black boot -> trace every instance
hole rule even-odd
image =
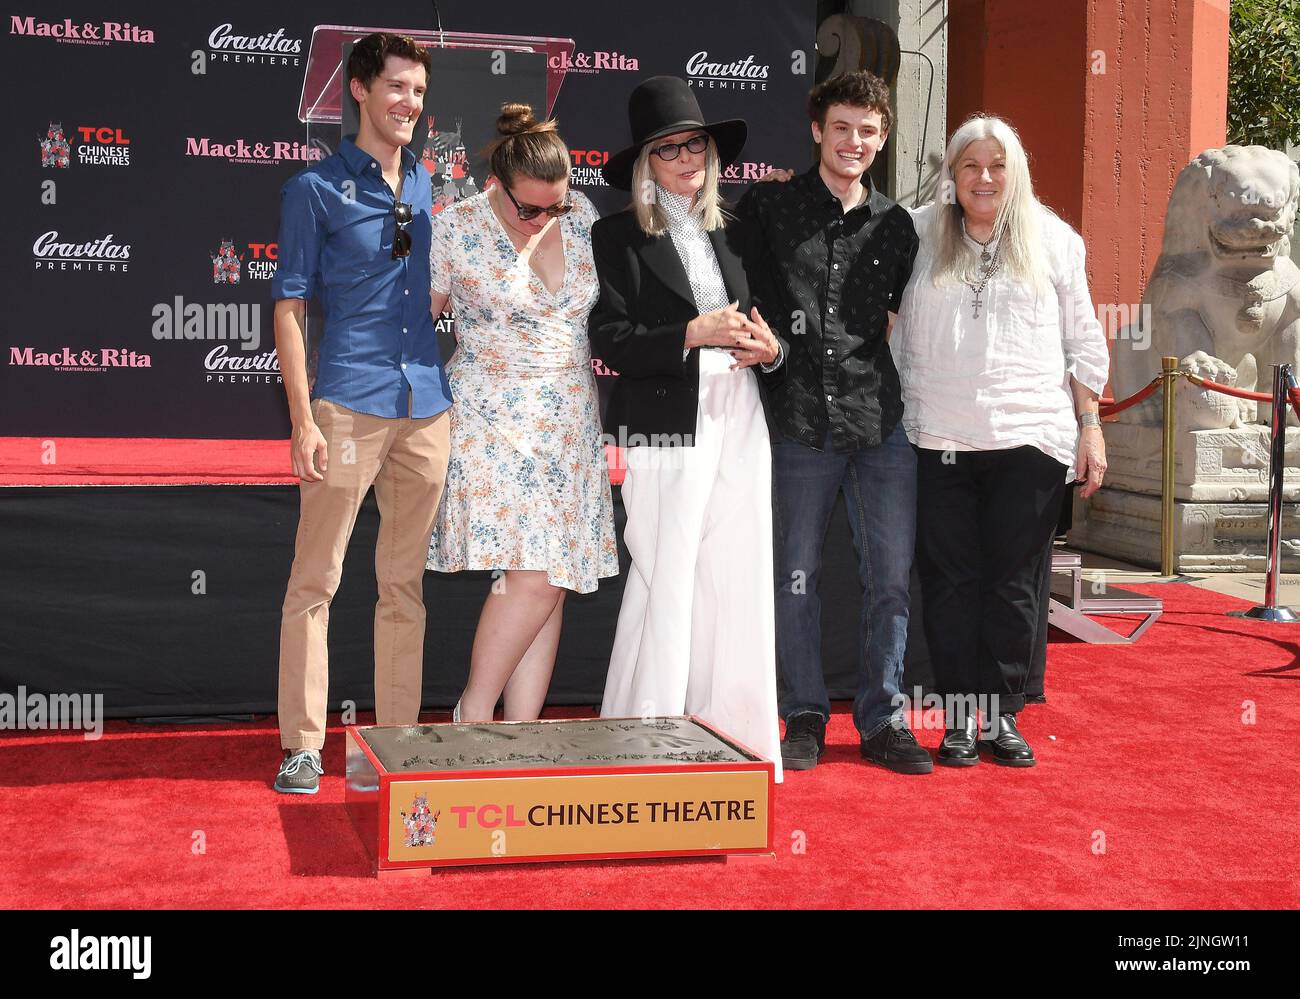
[[[824,753],[826,720],[814,712],[803,712],[793,716],[787,721],[786,734],[780,745],[783,766],[787,769],[796,770],[808,770],[814,768]]]
[[[969,714],[961,726],[946,729],[937,755],[938,762],[943,765],[957,767],[968,767],[978,765],[979,755],[976,745],[978,728],[976,718]]]
[[[995,736],[991,739],[979,739],[978,747],[991,753],[995,763],[1006,766],[1017,767],[1032,767],[1037,763],[1031,748],[1018,730],[1014,714],[1003,714],[999,716]]]

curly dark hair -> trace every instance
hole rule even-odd
[[[356,41],[348,60],[347,71],[349,79],[358,80],[368,91],[376,77],[382,72],[386,59],[390,55],[421,63],[426,71],[426,83],[431,71],[431,59],[427,50],[408,36],[380,32],[368,35]]]
[[[813,88],[808,97],[807,109],[810,119],[824,127],[828,110],[834,103],[878,111],[881,117],[881,130],[886,133],[892,130],[893,118],[888,85],[880,78],[866,70],[842,74],[825,81]]]

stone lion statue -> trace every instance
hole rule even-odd
[[[1213,381],[1255,391],[1271,392],[1273,363],[1300,364],[1300,271],[1289,257],[1300,189],[1300,170],[1285,154],[1263,147],[1230,145],[1204,151],[1181,171],[1169,201],[1162,250],[1143,300],[1150,336],[1149,350],[1138,349],[1148,337],[1120,333],[1112,365],[1115,398],[1124,399],[1141,389],[1159,371],[1161,356],[1177,356],[1181,368]],[[1269,407],[1185,385],[1179,385],[1179,429],[1220,429],[1267,421]],[[1152,423],[1160,420],[1160,401],[1156,398],[1121,415],[1121,421]]]

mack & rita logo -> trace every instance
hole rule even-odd
[[[321,150],[305,143],[290,141],[252,142],[243,138],[223,142],[207,137],[186,137],[185,156],[228,160],[233,163],[274,165],[285,161],[294,162],[312,162],[322,159],[324,154]]]
[[[76,22],[69,18],[59,21],[40,21],[31,16],[11,15],[9,34],[14,35],[53,39],[60,43],[104,46],[117,42],[152,44],[155,40],[153,31],[127,22],[106,21],[102,22]]]
[[[571,55],[565,51],[548,58],[548,69],[585,74],[595,74],[604,70],[623,71],[639,71],[639,63],[637,58],[611,51],[596,51],[589,53],[578,52]]]
[[[151,355],[124,348],[75,349],[68,346],[52,351],[42,351],[30,346],[20,347],[11,345],[8,364],[12,366],[49,368],[57,371],[90,372],[102,371],[112,368],[151,368]]]

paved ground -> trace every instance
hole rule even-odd
[[[1091,581],[1101,579],[1121,587],[1128,583],[1182,582],[1259,604],[1264,602],[1264,573],[1194,573],[1171,577],[1162,576],[1155,570],[1135,566],[1104,556],[1080,551],[1086,578]],[[1283,573],[1279,581],[1279,605],[1293,607],[1300,615],[1300,573]],[[1067,544],[1064,550],[1073,550]]]

